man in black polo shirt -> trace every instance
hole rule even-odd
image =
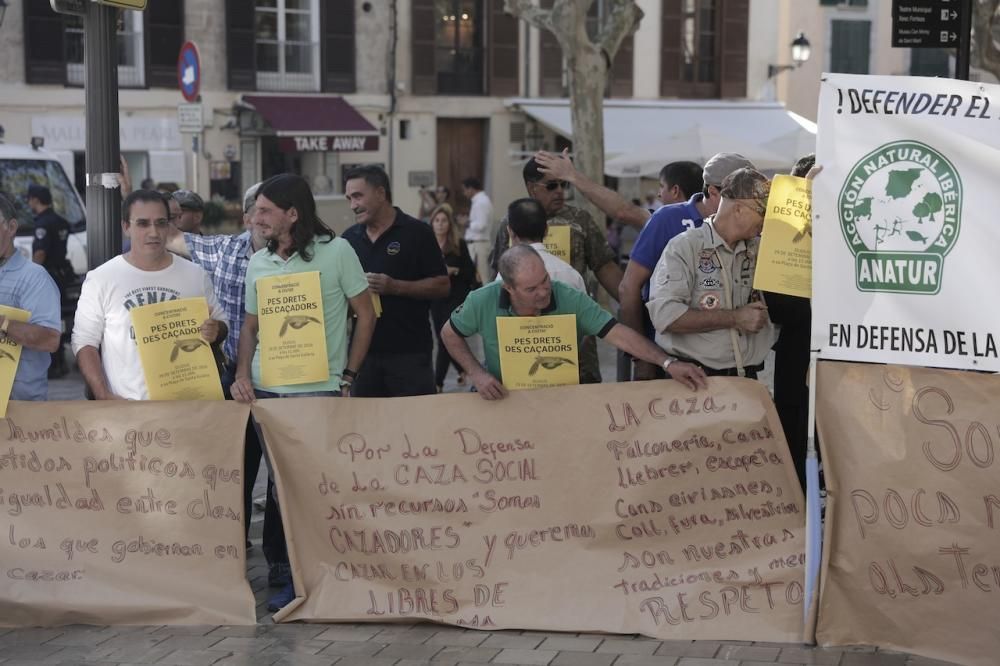
[[[344,233],[344,237],[354,248],[367,275],[369,288],[381,300],[381,310],[366,358],[352,386],[351,393],[357,397],[391,397],[431,394],[436,392],[431,359],[433,339],[429,321],[430,300],[448,297],[450,284],[440,248],[430,226],[411,217],[392,205],[389,179],[384,170],[376,166],[361,166],[346,173],[345,193],[358,222]]]

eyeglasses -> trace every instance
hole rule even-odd
[[[571,186],[569,182],[565,181],[549,181],[551,182],[542,183],[546,190],[551,192],[560,187],[563,191],[567,191]]]

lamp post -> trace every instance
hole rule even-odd
[[[795,69],[799,67],[808,60],[811,54],[811,46],[809,41],[806,37],[803,32],[799,32],[790,45],[793,64],[776,65],[772,64],[768,64],[768,79],[773,78],[784,71]]]

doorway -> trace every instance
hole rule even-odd
[[[461,181],[469,177],[475,177],[485,182],[485,153],[486,119],[468,119],[438,118],[437,123],[437,184],[447,186],[451,193],[450,202],[457,214],[469,214],[470,202],[462,193]]]

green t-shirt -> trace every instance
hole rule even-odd
[[[250,259],[246,274],[246,292],[245,309],[248,314],[258,315],[258,304],[255,283],[260,278],[306,272],[319,271],[322,296],[329,370],[328,381],[293,385],[264,387],[261,382],[259,343],[255,351],[252,367],[252,380],[255,388],[278,393],[296,393],[322,391],[340,391],[341,374],[347,362],[347,332],[348,300],[362,293],[368,286],[367,279],[358,258],[350,244],[341,238],[336,238],[329,242],[313,242],[309,247],[313,259],[307,262],[296,252],[287,261],[266,249],[256,252]]]
[[[469,294],[464,303],[452,313],[450,322],[454,331],[465,338],[479,333],[483,339],[487,371],[502,382],[496,318],[514,316],[508,292],[502,288],[502,282],[494,282]],[[576,315],[578,346],[583,336],[590,335],[604,336],[618,321],[587,295],[561,282],[552,281],[552,297],[548,306],[542,311],[541,316],[572,314]]]

